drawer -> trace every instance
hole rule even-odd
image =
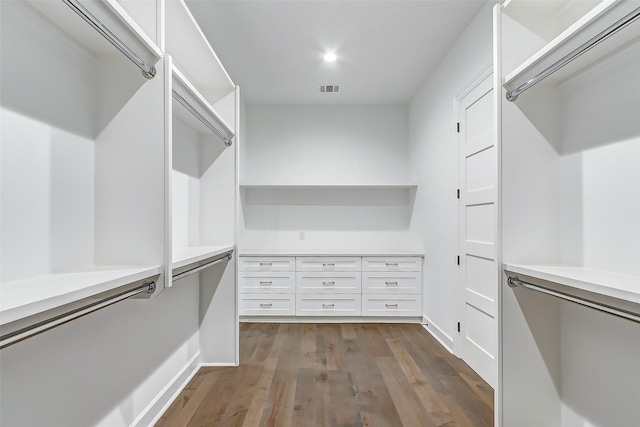
[[[362,316],[421,316],[421,295],[399,295],[377,294],[366,294],[362,296]]]
[[[361,293],[361,287],[362,281],[360,272],[298,272],[296,275],[296,291],[299,293],[325,294],[330,293]]]
[[[239,271],[295,271],[295,257],[239,257]]]
[[[422,257],[364,257],[362,260],[362,271],[390,272],[395,271],[412,271],[417,272],[422,271]]]
[[[400,294],[416,294],[421,293],[422,288],[421,283],[421,272],[364,272],[362,275],[362,285],[363,293],[377,293]]]
[[[298,294],[296,298],[296,316],[361,316],[361,294],[340,294],[330,295]]]
[[[295,294],[246,294],[239,297],[239,315],[248,316],[295,316]]]
[[[239,291],[241,294],[256,293],[295,293],[295,272],[241,272],[238,273],[238,281]]]
[[[322,271],[361,271],[361,257],[296,257],[296,271],[300,272],[311,271],[321,272]]]

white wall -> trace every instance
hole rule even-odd
[[[193,367],[193,361],[199,354],[199,337],[198,326],[199,292],[197,276],[191,276],[172,288],[167,289],[152,300],[129,300],[114,305],[6,348],[0,351],[1,403],[0,426],[119,426],[130,425],[174,379],[179,379],[174,386],[180,386]],[[160,411],[169,397],[170,393],[151,410]]]
[[[454,97],[492,64],[492,4],[487,3],[467,28],[423,85],[410,104],[409,112],[410,124],[410,156],[412,169],[417,177],[418,185],[410,231],[417,235],[425,249],[423,296],[423,311],[435,333],[452,348],[454,329],[457,322],[454,297],[457,284],[458,226],[458,204],[455,196],[458,185],[458,150],[455,129]]]
[[[408,108],[402,105],[380,106],[353,106],[247,105],[247,131],[244,143],[241,183],[265,182],[291,184],[307,184],[384,183],[410,180],[407,169],[408,143]]]
[[[369,250],[394,251],[414,249],[416,245],[408,232],[413,203],[414,192],[410,189],[335,188],[331,185],[385,185],[415,182],[409,172],[408,147],[408,107],[403,105],[328,106],[248,105],[246,112],[246,134],[242,150],[240,176],[241,184],[318,185],[329,186],[322,188],[270,189],[242,189],[241,226],[239,243],[243,249],[284,250],[307,252],[321,251],[332,253]],[[299,239],[300,231],[305,232],[305,241]]]

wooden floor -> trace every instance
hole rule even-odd
[[[419,325],[355,324],[288,324],[242,323],[240,331],[240,367],[202,368],[155,426],[411,426],[465,426],[480,427],[493,425],[493,390],[459,359],[449,353]]]

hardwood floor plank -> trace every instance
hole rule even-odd
[[[314,368],[316,361],[316,324],[305,324],[303,327],[302,339],[300,349],[300,359],[299,366],[302,368]]]
[[[423,426],[434,425],[434,423],[427,422],[428,414],[423,409],[419,402],[415,393],[407,379],[397,372],[400,370],[396,360],[392,357],[379,357],[377,361],[382,376],[399,415],[404,426]]]
[[[438,393],[432,387],[403,344],[401,344],[399,339],[386,339],[401,368],[407,377],[424,409],[431,414],[434,420],[437,425],[443,425],[453,420],[446,405]]]
[[[315,402],[316,394],[316,373],[314,368],[300,368],[298,372],[298,376],[295,396],[294,401],[294,407],[292,426],[308,426],[313,427],[317,408]]]

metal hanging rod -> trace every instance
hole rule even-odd
[[[135,288],[98,300],[89,303],[80,307],[72,309],[33,324],[2,335],[0,337],[0,349],[16,343],[30,337],[41,333],[111,305],[143,293],[153,293],[156,288],[156,281],[149,282],[147,281]]]
[[[640,7],[635,9],[624,17],[601,32],[544,70],[536,75],[532,78],[515,89],[506,93],[506,99],[512,102],[517,100],[519,95],[560,69],[580,56],[640,18]]]
[[[201,271],[215,264],[225,261],[231,260],[232,256],[230,253],[224,256],[207,263],[194,268],[175,275],[173,275],[172,279],[174,282],[183,278]]]
[[[537,285],[522,281],[516,277],[508,277],[507,283],[511,287],[522,287],[543,293],[575,303],[620,317],[629,320],[640,323],[640,315],[632,312],[627,311],[581,297],[574,296],[561,292],[548,289]]]
[[[147,64],[111,31],[97,18],[77,0],[61,0],[66,4],[89,24],[114,46],[119,50],[131,61],[142,70],[142,73],[145,78],[150,79],[154,78],[156,74],[156,70],[155,66]]]
[[[196,109],[184,98],[174,89],[172,92],[172,96],[192,114],[208,128],[217,136],[223,141],[226,146],[232,146],[232,140],[226,137],[209,121]]]

